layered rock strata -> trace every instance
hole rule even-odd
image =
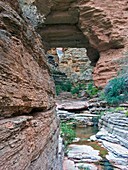
[[[102,116],[99,122],[99,126],[100,130],[96,135],[97,140],[101,142],[102,142],[103,146],[108,150],[108,154],[106,157],[114,166],[122,170],[124,170],[128,169],[128,117],[126,116],[127,108],[125,108],[118,111],[115,110],[114,112],[110,111],[106,112],[106,114]]]
[[[121,59],[127,56],[125,54],[128,50],[128,3],[126,0],[122,2],[121,0],[116,1],[116,0],[112,1],[108,0],[104,1],[96,0],[89,1],[83,0],[85,1],[79,1],[78,5],[80,10],[80,15],[79,22],[81,26],[82,31],[88,38],[90,43],[93,48],[98,50],[100,54],[100,57],[98,62],[97,63],[93,73],[93,78],[96,86],[99,86],[104,87],[107,82],[118,74],[119,66],[118,60],[123,60]],[[95,55],[92,55],[92,59],[93,59]]]
[[[101,119],[99,123],[99,128],[103,128],[107,131],[115,137],[113,138],[117,138],[118,142],[122,145],[128,148],[128,117],[126,117],[125,112],[127,111],[120,111],[113,113],[107,112],[107,114],[105,114],[105,115],[101,117]]]
[[[59,64],[59,67],[60,71],[64,72],[71,80],[74,83],[87,83],[92,80],[92,73],[93,67],[89,65],[91,64],[89,63],[91,63],[87,56],[86,51],[86,49],[84,48],[68,48],[68,49],[64,51],[64,55],[61,60]]]
[[[4,119],[0,121],[0,128],[1,134],[0,143],[1,147],[0,154],[1,152],[0,163],[0,170],[4,169],[11,170],[15,169],[20,170],[27,169],[25,170],[34,169],[41,169],[45,170],[50,169],[57,169],[58,164],[58,135],[59,133],[57,129],[58,129],[58,123],[54,114],[54,110],[50,110],[50,111],[43,112],[39,112],[33,113],[36,115],[26,116],[19,116],[11,118]]]
[[[10,1],[6,0],[1,0],[0,3],[0,130],[1,134],[0,141],[0,170],[6,169],[7,170],[40,169],[46,170],[51,169],[55,170],[58,169],[58,145],[59,127],[59,123],[56,116],[54,106],[54,85],[51,79],[49,69],[46,63],[45,55],[42,44],[40,38],[33,29],[24,18],[18,4],[17,0]]]
[[[40,15],[44,17],[42,23],[42,19],[34,25],[46,43],[47,47],[82,47],[87,48],[87,54],[90,60],[92,65],[96,65],[93,76],[96,86],[105,86],[109,79],[117,75],[118,68],[118,64],[114,60],[120,59],[125,56],[125,54],[128,50],[128,13],[128,4],[127,0],[121,1],[123,0],[108,0],[104,1],[98,0],[79,0],[81,1],[73,0],[51,0],[47,1],[43,0],[24,0],[22,4],[24,10],[24,6],[27,5],[31,7],[35,6],[37,13],[37,18],[40,18]],[[29,19],[32,12],[25,12],[25,14]]]

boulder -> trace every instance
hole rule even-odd
[[[91,146],[83,145],[79,145],[71,144],[69,147],[68,158],[72,159],[76,162],[97,162],[101,160],[103,159],[99,156],[99,152],[98,150],[94,150]]]
[[[88,103],[85,101],[79,101],[72,100],[68,101],[62,101],[61,103],[57,103],[57,109],[61,110],[72,111],[87,110],[88,108]]]

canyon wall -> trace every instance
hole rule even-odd
[[[91,65],[95,66],[93,73],[93,78],[95,82],[96,86],[104,86],[108,80],[117,75],[117,73],[120,67],[117,61],[125,57],[128,50],[128,0],[114,0],[112,1],[108,0],[104,1],[98,0],[42,0],[0,0],[0,129],[1,133],[0,142],[0,169],[13,170],[33,169],[54,170],[58,169],[58,144],[59,126],[54,107],[55,106],[54,99],[55,95],[53,82],[50,76],[50,72],[45,57],[44,49],[46,50],[52,47],[82,47],[87,49],[87,54],[91,62]],[[34,31],[35,29],[40,35],[40,36]],[[19,8],[19,2],[22,9]]]
[[[128,51],[128,1],[126,0],[123,1],[119,0],[114,0],[112,1],[108,0],[104,1],[98,0],[94,0],[96,1],[88,1],[88,2],[85,8],[86,8],[88,4],[91,8],[88,12],[88,16],[90,16],[88,19],[88,23],[83,20],[87,17],[83,9],[83,16],[81,12],[81,23],[83,26],[83,30],[85,33],[85,28],[87,28],[87,24],[89,23],[89,24],[91,28],[90,33],[87,33],[88,36],[91,43],[100,53],[100,57],[98,61],[94,70],[93,78],[96,85],[104,87],[107,82],[113,77],[117,76],[118,72],[120,69],[120,64],[119,64],[122,59],[127,57],[126,54]]]
[[[68,49],[64,51],[64,56],[60,59],[59,68],[61,72],[64,72],[73,83],[89,83],[87,82],[92,81],[92,74],[93,66],[90,66],[90,62],[91,63],[86,53],[86,49],[84,48],[68,48]]]
[[[44,50],[44,46],[43,46],[40,38],[33,29],[24,18],[16,0],[11,1],[7,0],[0,0],[0,130],[1,134],[0,139],[0,170],[18,170],[29,169],[38,170],[36,169],[50,170],[50,169],[54,170],[58,169],[59,160],[58,155],[58,146],[59,126],[59,122],[56,116],[54,105],[55,105],[54,100],[55,93],[54,92],[54,84],[50,76],[49,68],[46,62]]]
[[[91,65],[95,66],[93,73],[93,77],[96,86],[104,86],[112,77],[116,76],[119,69],[119,65],[117,61],[119,58],[120,60],[124,57],[128,50],[128,0],[121,1],[123,0],[108,0],[104,1],[98,0],[52,0],[24,0],[28,6],[35,6],[39,14],[37,18],[40,18],[40,15],[43,16],[43,23],[42,19],[34,24],[38,32],[41,36],[47,48],[56,47],[79,47],[86,48],[88,57],[91,61]],[[24,12],[29,19],[30,13]],[[33,19],[31,22],[33,23]]]
[[[127,108],[123,109],[122,111],[108,112],[104,115],[101,118],[99,122],[99,127],[100,129],[103,128],[110,134],[114,136],[114,140],[115,139],[117,138],[119,143],[127,148],[128,148],[128,125],[127,121],[128,123],[128,118],[125,114],[127,110]]]

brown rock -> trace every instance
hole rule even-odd
[[[60,61],[59,66],[60,71],[65,73],[70,80],[74,83],[81,83],[86,85],[91,79],[92,81],[92,71],[93,67],[89,65],[91,63],[86,53],[87,52],[85,48],[68,48],[68,49],[64,51],[64,55]]]
[[[58,169],[58,146],[59,126],[59,122],[56,117],[54,106],[54,85],[50,77],[49,73],[49,69],[47,65],[43,48],[40,38],[28,23],[24,19],[19,12],[18,1],[16,0],[11,1],[7,0],[3,1],[0,1],[0,135],[0,170],[28,170],[32,169],[34,170],[41,169],[46,170],[51,169],[55,170]],[[17,11],[15,10],[17,7]]]
[[[128,36],[127,38],[128,32],[128,4],[127,0],[121,1],[123,0],[112,0],[114,1],[108,0],[104,1],[98,0],[78,0],[80,1],[73,0],[69,0],[63,1],[65,0],[55,1],[53,0],[49,1],[35,0],[35,4],[37,8],[40,13],[45,15],[45,20],[43,25],[37,25],[37,30],[46,42],[48,47],[82,47],[87,48],[87,54],[92,63],[90,63],[94,66],[96,66],[93,77],[97,86],[104,86],[108,80],[115,76],[117,72],[113,70],[115,69],[109,68],[112,64],[116,67],[118,66],[111,60],[124,57],[124,52],[126,52],[128,47]],[[111,74],[111,76],[107,76],[107,78],[105,78],[99,73],[99,69],[100,65],[104,65],[105,69],[104,73],[107,75],[106,66]],[[104,63],[109,60],[108,64]],[[97,62],[99,58],[99,62]]]
[[[104,1],[97,0],[93,1],[87,0],[89,1],[83,0],[85,1],[79,1],[80,15],[80,19],[79,19],[82,31],[88,38],[91,45],[93,47],[99,51],[100,57],[94,69],[93,80],[94,78],[95,85],[99,87],[99,86],[104,87],[107,82],[111,79],[116,76],[119,70],[118,62],[115,61],[121,59],[126,56],[123,54],[127,51],[128,47],[128,36],[127,38],[128,32],[128,3],[126,0],[124,1],[120,1],[122,0],[116,1],[117,0],[112,1],[108,0]],[[91,51],[89,57],[94,61],[95,52],[94,55],[91,55]]]
[[[120,59],[123,58],[123,51],[119,49],[117,50],[110,50],[107,52],[102,52],[101,54],[102,58],[101,56],[99,60],[97,63],[95,69],[94,67],[93,78],[96,86],[100,87],[104,87],[108,81],[114,77],[116,77],[118,73],[119,69],[120,71],[120,66],[118,60],[122,60]]]
[[[49,75],[49,71],[48,67],[46,63],[45,55],[43,49],[39,36],[38,37],[29,25],[11,8],[3,2],[0,2],[1,9],[0,18],[1,18],[0,23],[0,42],[1,46],[0,55],[0,98],[0,116],[9,116],[13,114],[17,115],[25,113],[28,113],[34,109],[42,110],[46,110],[51,108],[54,104],[53,98],[54,96],[53,84]]]
[[[52,111],[42,112],[36,113],[36,115],[32,116],[20,116],[13,118],[8,119],[0,120],[0,130],[1,134],[0,139],[0,170],[6,169],[7,170],[14,170],[12,169],[20,170],[27,169],[25,170],[34,169],[43,169],[45,170],[53,168],[55,170],[57,169],[57,160],[56,155],[58,151],[58,133],[59,135],[58,126],[58,122],[56,119],[55,115],[53,114],[54,110],[50,110]]]

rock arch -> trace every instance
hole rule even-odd
[[[94,78],[96,86],[104,86],[109,79],[116,75],[118,66],[115,64],[115,60],[119,58],[123,57],[123,52],[127,50],[127,43],[128,27],[127,29],[128,21],[127,11],[128,9],[128,3],[126,0],[122,2],[121,0],[116,1],[116,0],[111,1],[109,0],[104,1],[98,0],[47,0],[49,1],[43,0],[24,0],[28,6],[34,5],[37,9],[37,18],[40,18],[41,14],[44,18],[43,22],[37,22],[35,25],[37,32],[41,35],[42,39],[45,44],[45,47],[49,48],[54,47],[83,47],[87,48],[88,53],[88,57],[91,59],[92,65],[96,66],[94,70]],[[24,10],[24,12],[27,16],[29,13]],[[29,17],[32,22],[33,18]],[[106,69],[108,71],[108,75],[107,73]]]

